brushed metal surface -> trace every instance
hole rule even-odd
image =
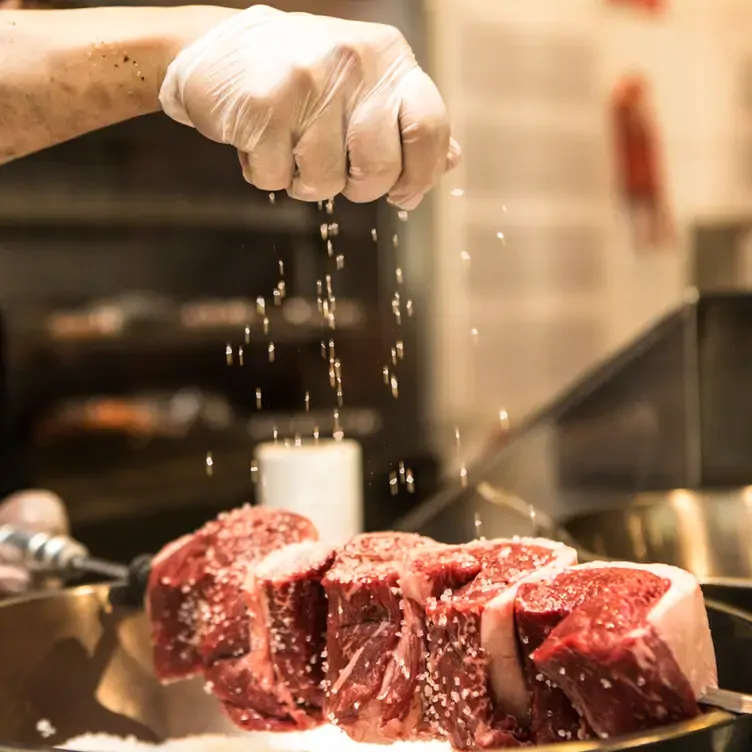
[[[637,495],[627,506],[576,516],[564,522],[563,527],[579,547],[599,558],[609,558],[646,563],[661,562],[676,565],[693,573],[701,580],[712,578],[737,578],[752,579],[752,486],[723,492],[698,492],[682,489]]]

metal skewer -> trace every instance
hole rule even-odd
[[[748,714],[752,713],[752,695],[733,691],[715,688],[707,690],[699,700],[700,704],[706,705],[736,714]]]

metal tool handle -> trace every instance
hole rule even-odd
[[[721,689],[708,689],[700,699],[701,703],[724,710],[732,713],[745,715],[752,713],[752,695]]]
[[[28,532],[9,525],[0,525],[0,562],[24,567],[38,571],[60,572],[68,569],[73,561],[88,557],[88,551],[83,545],[72,539],[65,536],[54,536],[43,533]]]

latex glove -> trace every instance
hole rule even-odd
[[[28,531],[48,533],[54,535],[67,535],[69,531],[69,524],[65,506],[60,498],[52,492],[43,490],[26,490],[10,495],[0,505],[0,524],[9,524]],[[29,589],[32,579],[27,569],[0,562],[0,596],[4,596],[21,593]]]
[[[302,13],[287,13],[258,4],[226,20],[181,52],[169,66],[159,95],[165,114],[216,141],[237,147],[245,179],[260,189],[271,191],[286,190],[295,198],[309,201],[330,199],[341,192],[353,202],[368,202],[387,194],[390,201],[405,209],[413,209],[441,175],[459,162],[460,148],[450,137],[450,126],[445,105],[433,81],[422,71],[402,34],[391,26],[351,21]]]

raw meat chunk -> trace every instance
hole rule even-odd
[[[592,733],[605,737],[635,732],[693,717],[700,712],[697,701],[707,688],[717,685],[715,656],[702,594],[697,580],[689,573],[668,565],[604,564],[581,565],[520,587],[515,610],[519,635],[537,672],[532,682],[533,733],[537,743],[587,736]]]
[[[411,554],[401,585],[410,607],[420,609],[420,615],[413,618],[423,623],[425,663],[418,669],[424,678],[419,729],[430,728],[431,735],[447,738],[456,750],[518,746],[524,742],[528,700],[514,626],[514,603],[517,587],[526,577],[544,568],[560,568],[576,562],[576,551],[563,545],[542,539],[501,539],[456,546],[437,546]]]
[[[268,554],[290,544],[317,540],[318,534],[310,521],[298,515],[277,510],[247,506],[221,515],[196,532],[165,547],[154,559],[147,588],[146,607],[151,624],[154,661],[157,674],[164,682],[179,679],[203,672],[219,695],[231,695],[235,698],[242,682],[238,677],[248,670],[250,662],[259,660],[259,654],[251,644],[251,635],[266,634],[266,629],[256,607],[249,609],[246,582],[254,566]],[[253,699],[262,716],[273,715],[268,706],[276,701],[267,692],[263,700]],[[224,665],[229,659],[243,659],[231,669]],[[254,688],[248,687],[249,699],[243,705],[250,708]],[[260,666],[253,664],[253,675],[261,674]]]
[[[324,680],[323,659],[326,643],[327,600],[321,580],[334,562],[335,550],[322,543],[305,542],[291,545],[269,555],[255,570],[256,600],[261,607],[271,639],[271,657],[277,680],[285,684],[297,703],[308,708],[322,709],[324,695],[323,686]]]
[[[207,579],[204,563],[206,545],[204,539],[195,535],[186,535],[163,548],[153,559],[145,601],[146,610],[151,626],[152,649],[155,672],[163,682],[176,681],[200,673],[201,664],[197,648],[199,594]]]
[[[381,742],[412,737],[417,719],[418,704],[415,689],[419,678],[407,669],[417,651],[421,649],[420,636],[412,629],[406,628],[399,582],[407,552],[437,545],[434,540],[413,534],[388,532],[359,535],[343,547],[323,581],[328,600],[327,639],[328,667],[327,678],[328,690],[325,702],[325,717],[357,741]]]
[[[225,704],[225,709],[236,724],[250,730],[300,730],[312,727],[321,722],[323,697],[323,662],[327,609],[321,579],[333,562],[334,550],[322,543],[308,541],[287,546],[270,554],[253,568],[244,587],[249,613],[256,615],[250,621],[250,652],[240,658],[216,662],[207,673],[213,691]]]

